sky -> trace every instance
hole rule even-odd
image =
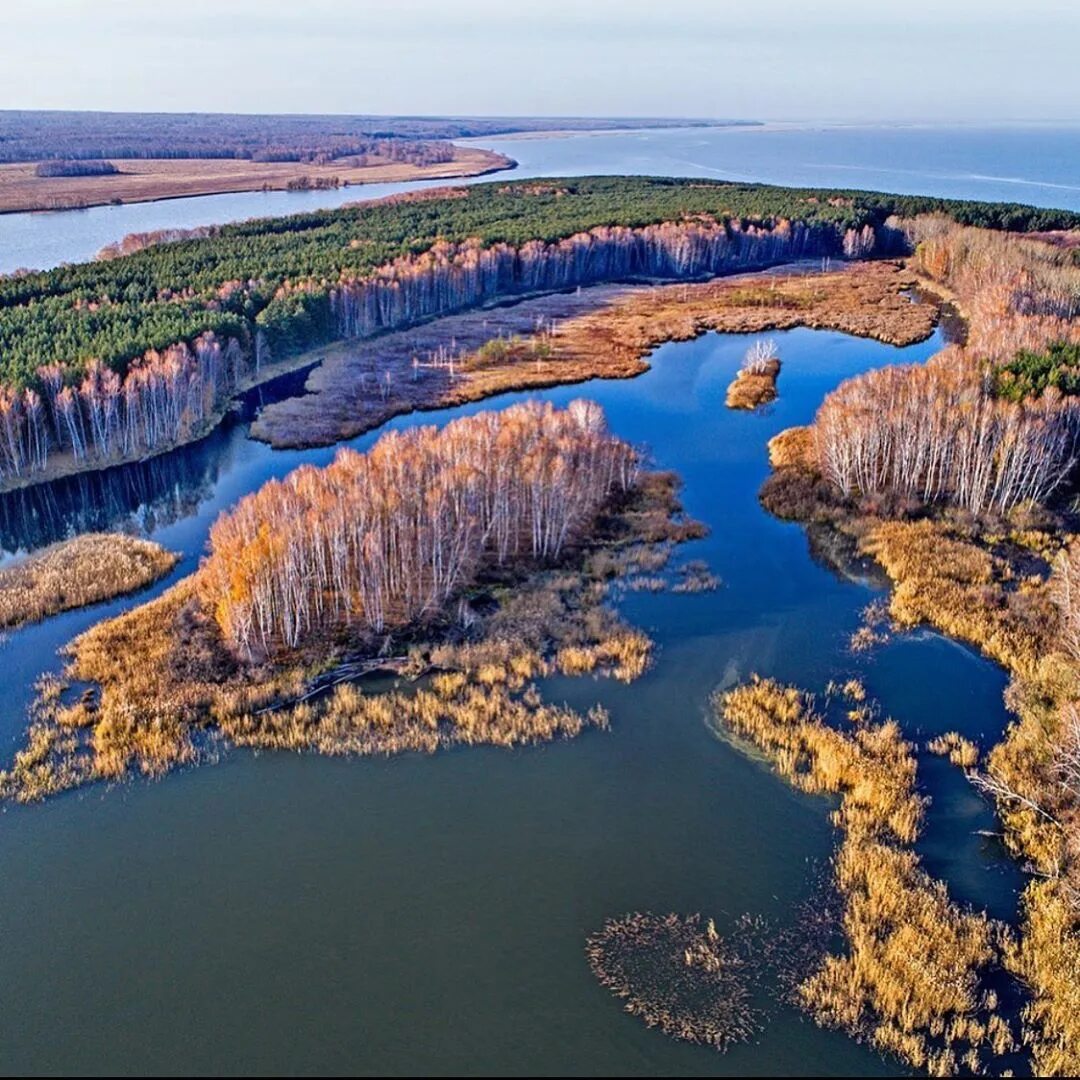
[[[1080,119],[1080,0],[819,0],[379,0],[34,0],[5,4],[0,19],[0,108],[412,114],[714,117],[777,120],[919,121],[1006,121]]]

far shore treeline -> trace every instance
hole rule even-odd
[[[937,213],[964,225],[1027,232],[1079,227],[1080,214],[1031,207],[859,192],[638,177],[597,177],[488,184],[396,197],[377,203],[204,229],[196,238],[157,242],[120,257],[0,278],[0,479],[41,472],[51,452],[111,461],[171,446],[204,429],[231,393],[275,361],[344,336],[365,336],[508,296],[615,280],[694,277],[758,268],[808,257],[858,258],[907,251],[901,220]]]

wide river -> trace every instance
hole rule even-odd
[[[105,245],[129,233],[210,224],[324,208],[421,187],[551,175],[627,174],[690,176],[808,186],[828,186],[1014,202],[1080,210],[1080,125],[986,127],[803,125],[752,128],[684,129],[544,137],[481,139],[474,144],[504,152],[520,164],[515,171],[467,180],[364,185],[326,191],[241,193],[92,208],[80,211],[53,211],[0,215],[0,274],[22,267],[42,269],[66,262],[89,260]]]
[[[991,742],[1005,724],[1003,672],[969,650],[928,632],[906,635],[869,655],[852,656],[845,643],[881,584],[821,562],[802,528],[770,518],[755,498],[768,469],[765,442],[784,427],[809,421],[824,394],[851,374],[898,361],[922,361],[941,345],[941,335],[903,350],[830,332],[798,330],[774,335],[784,362],[778,402],[754,415],[725,410],[723,393],[751,339],[717,334],[657,349],[650,372],[631,382],[593,382],[540,395],[561,404],[585,395],[603,404],[614,432],[649,448],[657,464],[684,476],[686,508],[713,531],[680,551],[677,559],[705,558],[724,582],[714,594],[632,594],[620,603],[628,621],[647,629],[658,644],[655,666],[629,688],[601,679],[550,679],[544,692],[582,708],[601,701],[613,715],[612,732],[519,752],[479,749],[391,759],[331,760],[310,756],[238,753],[158,782],[90,789],[0,816],[0,1072],[714,1075],[868,1075],[897,1070],[840,1034],[822,1031],[788,1007],[776,1007],[759,1041],[721,1056],[648,1031],[595,982],[584,961],[583,940],[608,917],[635,910],[703,912],[723,928],[745,911],[786,925],[829,858],[835,839],[825,802],[805,797],[711,735],[705,721],[710,691],[756,671],[820,691],[828,679],[857,675],[913,738],[951,729]],[[182,564],[154,593],[193,569],[215,516],[247,492],[303,462],[327,462],[335,451],[275,452],[246,438],[252,408],[296,379],[251,394],[244,410],[203,443],[152,462],[0,498],[0,549],[10,553],[88,528],[137,528],[184,555]],[[1023,879],[990,838],[993,818],[952,766],[922,754],[919,778],[933,801],[920,851],[956,897],[1010,919]],[[92,622],[141,602],[144,596],[67,614],[8,636],[1,645],[0,761],[18,746],[35,677],[58,666],[57,648]],[[641,136],[642,153],[614,167],[603,142],[634,146],[637,135],[513,141],[507,151],[546,172],[668,171],[677,146],[713,147],[768,132]],[[518,400],[507,395],[466,409],[395,420],[389,428],[429,422]],[[74,238],[95,211],[32,218],[65,223]],[[1044,183],[1058,174],[1029,154],[1022,167]],[[252,213],[281,209],[248,195]],[[991,195],[971,182],[960,194]],[[377,431],[350,444],[370,446]]]

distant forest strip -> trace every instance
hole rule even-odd
[[[392,198],[381,203],[222,226],[205,237],[155,245],[122,257],[0,279],[0,479],[42,472],[51,452],[108,462],[156,451],[202,431],[237,385],[259,377],[270,362],[343,337],[365,337],[510,296],[618,280],[691,278],[759,268],[808,257],[859,258],[908,250],[902,220],[934,212],[965,225],[1003,230],[1040,231],[1080,227],[1080,214],[1029,207],[835,190],[795,189],[694,180],[612,177],[488,184]]]
[[[242,158],[258,161],[315,161],[374,151],[363,146],[379,140],[403,144],[417,140],[445,141],[459,138],[551,130],[609,130],[741,124],[746,122],[681,119],[662,120],[650,119],[396,117],[355,115],[261,115],[185,113],[132,113],[10,110],[0,112],[0,164],[51,159]]]

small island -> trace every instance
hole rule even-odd
[[[734,409],[752,410],[775,399],[776,395],[776,385],[781,365],[775,342],[771,340],[758,340],[747,352],[739,371],[727,390],[726,407]]]
[[[455,420],[442,429],[416,428],[383,436],[366,455],[346,450],[323,470],[306,466],[248,496],[213,526],[209,554],[197,572],[152,601],[93,627],[69,645],[65,678],[45,680],[32,709],[26,744],[0,779],[0,797],[28,802],[89,782],[163,773],[180,765],[211,757],[214,744],[338,754],[386,754],[484,743],[507,747],[573,736],[609,722],[602,708],[584,713],[543,701],[534,681],[547,674],[606,675],[629,682],[642,674],[650,661],[650,638],[625,624],[605,602],[608,582],[649,575],[650,588],[676,544],[702,535],[701,526],[682,517],[672,475],[643,472],[637,451],[607,431],[600,407],[580,400],[563,410],[533,403]],[[389,692],[366,692],[359,680],[380,671],[415,683]],[[91,687],[71,700],[72,685]]]

